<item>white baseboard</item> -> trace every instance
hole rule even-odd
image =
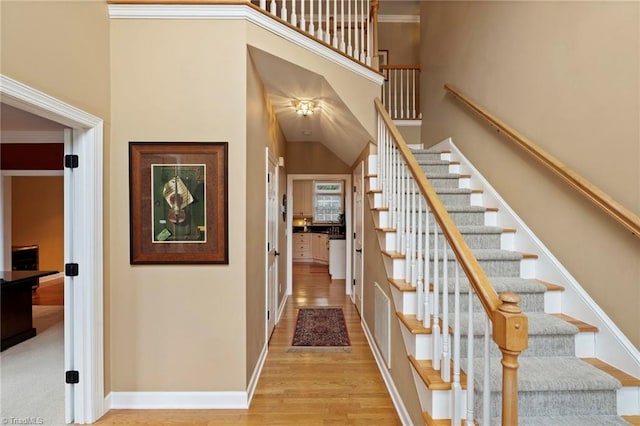
[[[266,341],[257,364],[254,370],[249,383],[247,391],[247,406],[249,406],[255,392],[255,389],[259,380],[260,375],[266,361],[267,356],[268,352],[268,343]]]
[[[409,426],[413,424],[408,412],[391,376],[385,364],[385,361],[375,344],[373,336],[368,328],[367,324],[363,321],[360,322],[372,352],[384,381],[402,424]]]
[[[232,391],[222,392],[110,392],[105,399],[105,406],[107,410],[112,409],[247,409],[249,405],[249,401],[247,392],[240,391],[236,392]]]
[[[289,296],[290,295],[286,294],[285,295],[280,304],[277,311],[276,324],[278,324],[281,318],[287,300]]]

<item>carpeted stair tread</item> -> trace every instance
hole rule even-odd
[[[521,253],[507,250],[495,249],[473,249],[472,252],[478,261],[494,260],[503,261],[513,261],[522,260],[523,256]],[[452,250],[448,250],[448,257],[449,261],[453,260],[455,256]],[[442,259],[442,251],[440,247],[438,256]],[[433,259],[433,252],[430,257]]]
[[[536,280],[516,277],[489,277],[489,279],[497,293],[501,293],[509,291],[519,294],[526,293],[544,293],[547,291],[547,287]],[[459,285],[461,294],[468,293],[469,289],[469,280],[465,277],[461,277]],[[448,286],[447,288],[449,293],[453,293],[455,289],[455,278],[450,277]]]
[[[561,335],[574,335],[580,331],[576,326],[565,321],[555,316],[542,312],[525,312],[528,319],[528,332],[529,336]],[[473,314],[474,328],[474,335],[479,336],[484,334],[484,312],[477,312]],[[468,313],[461,313],[460,317],[461,329],[461,335],[467,336]]]
[[[519,417],[518,422],[519,426],[619,426],[629,426],[629,423],[628,423],[618,416],[597,415],[595,416],[551,416],[545,417],[541,416],[531,417]],[[492,419],[490,424],[500,424],[499,419]]]
[[[518,360],[519,364],[518,375],[518,392],[579,391],[612,391],[622,388],[620,381],[599,369],[575,357],[520,357]],[[497,392],[501,389],[502,373],[502,366],[499,358],[491,358],[491,369],[490,388],[492,392]],[[482,377],[484,372],[482,368],[484,360],[479,358],[474,363],[476,375],[475,382],[477,387],[482,391],[483,383]]]

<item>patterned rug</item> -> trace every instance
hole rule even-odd
[[[291,352],[351,352],[350,342],[342,308],[338,307],[316,307],[312,308],[299,308],[295,330],[291,346],[288,351]]]

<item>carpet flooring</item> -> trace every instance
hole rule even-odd
[[[56,426],[64,425],[64,338],[64,317],[63,306],[43,306],[33,305],[34,325],[37,331],[36,336],[3,351],[0,356],[0,417],[8,424],[38,424]]]
[[[350,342],[342,308],[338,307],[316,307],[312,308],[299,308],[294,335],[292,341],[292,345],[289,349],[290,352],[313,352],[344,351],[346,352],[351,350]]]

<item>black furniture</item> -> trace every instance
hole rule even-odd
[[[36,331],[33,327],[32,314],[32,286],[38,283],[38,278],[50,275],[55,274],[59,271],[2,271],[0,274],[0,284],[1,292],[0,296],[1,304],[0,308],[1,318],[1,337],[0,352],[4,350],[36,335]]]
[[[37,271],[39,268],[39,249],[38,245],[28,245],[24,246],[12,246],[12,270],[17,271]],[[37,280],[35,286],[31,289],[35,292],[38,287]]]

